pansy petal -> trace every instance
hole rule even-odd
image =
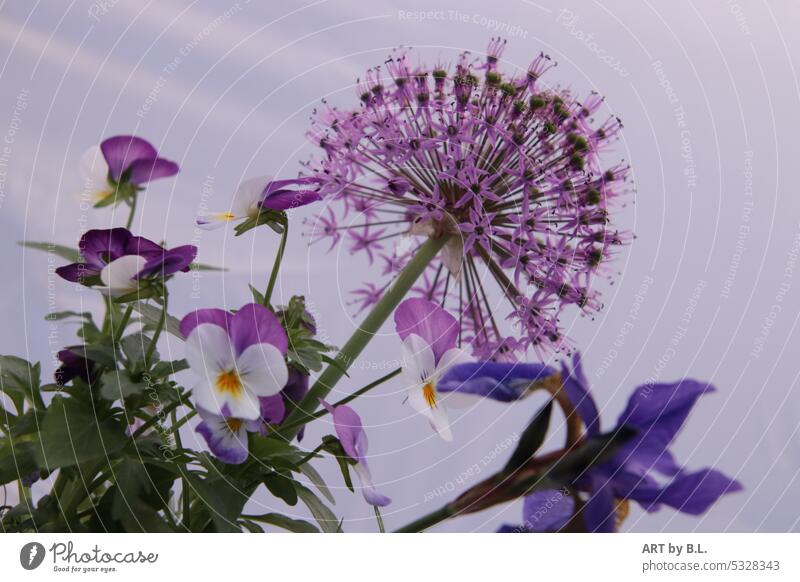
[[[86,232],[79,241],[79,249],[87,264],[101,270],[105,264],[126,254],[139,254],[126,252],[128,242],[132,235],[127,229],[119,227],[111,229],[93,229]]]
[[[133,184],[140,185],[158,179],[172,176],[177,174],[179,170],[178,164],[172,161],[161,158],[153,159],[140,159],[133,162],[128,168],[129,174],[129,181]]]
[[[444,393],[458,393],[490,398],[503,402],[511,402],[527,396],[533,383],[543,381],[557,373],[550,367],[543,364],[531,363],[507,363],[484,361],[480,362],[461,363],[450,368],[442,377],[437,384],[437,389]]]
[[[198,227],[205,230],[213,230],[219,228],[233,220],[244,218],[244,216],[236,216],[233,212],[228,211],[224,212],[207,212],[199,213],[196,217],[195,222]]]
[[[417,387],[408,390],[408,404],[415,410],[427,418],[435,432],[444,440],[449,442],[453,440],[452,434],[446,409],[440,397],[433,393],[433,404],[426,395],[422,387]]]
[[[100,270],[91,267],[84,263],[78,262],[56,268],[55,271],[60,277],[68,281],[79,283],[82,283],[84,279],[91,277],[100,275]]]
[[[103,284],[112,295],[124,294],[134,291],[138,288],[138,284],[135,279],[146,263],[146,259],[138,255],[127,255],[114,260],[103,268],[100,273],[100,277]]]
[[[245,217],[252,216],[257,214],[266,188],[270,181],[269,177],[261,176],[248,179],[241,183],[234,194],[231,206],[231,212],[238,217]]]
[[[288,381],[288,371],[283,355],[275,346],[265,343],[259,343],[250,346],[237,356],[236,364],[239,375],[246,390],[259,397],[272,396],[278,394]]]
[[[156,275],[160,277],[165,277],[180,271],[188,271],[190,265],[197,255],[197,247],[193,245],[183,245],[172,249],[163,251],[160,256],[156,256],[148,259],[144,267],[137,277],[141,278]]]
[[[265,343],[275,346],[284,356],[288,350],[288,339],[284,330],[278,319],[269,309],[262,305],[254,303],[250,303],[238,310],[231,320],[230,334],[237,354],[241,354],[246,349],[254,344]]]
[[[286,409],[283,396],[280,393],[272,396],[258,398],[260,402],[261,418],[266,422],[272,424],[279,424],[284,418],[286,413]]]
[[[186,338],[185,345],[187,362],[193,371],[213,384],[220,373],[233,369],[235,361],[229,337],[225,329],[215,324],[203,322],[193,328]]]
[[[262,208],[279,211],[301,207],[312,203],[321,200],[321,196],[317,191],[311,190],[302,190],[281,189],[265,193],[264,197],[260,204]]]
[[[435,359],[432,349],[429,344],[420,337],[415,334],[410,334],[403,341],[402,351],[403,359],[403,374],[409,387],[415,387],[431,378],[436,370]]]
[[[239,421],[232,421],[221,416],[210,413],[201,408],[197,409],[203,421],[197,426],[196,430],[206,441],[212,453],[221,460],[230,464],[241,464],[248,458],[248,451],[246,423]]]
[[[82,154],[80,162],[80,172],[84,185],[85,193],[94,193],[97,198],[101,198],[110,193],[110,186],[108,180],[109,167],[104,158],[101,149],[97,146],[92,146]]]
[[[424,339],[433,351],[436,363],[446,351],[456,346],[460,327],[456,319],[449,313],[437,304],[421,298],[412,298],[402,302],[395,311],[395,322],[397,332],[404,341],[409,335],[414,334]]]
[[[229,312],[221,309],[213,308],[196,310],[184,316],[180,323],[180,331],[184,337],[188,337],[191,333],[198,325],[206,323],[215,325],[222,328],[227,333],[230,327],[230,320],[233,315]]]
[[[541,490],[530,494],[525,497],[523,508],[523,519],[527,530],[538,532],[553,532],[557,531],[566,525],[572,517],[575,505],[573,497],[560,490]]]
[[[157,151],[150,143],[143,139],[133,136],[117,136],[107,139],[102,142],[100,146],[110,171],[111,176],[114,180],[118,180],[121,176],[136,160],[145,159],[154,159],[158,157]]]

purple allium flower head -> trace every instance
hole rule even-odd
[[[366,458],[368,443],[360,416],[351,407],[344,405],[334,407],[324,401],[320,402],[332,416],[335,430],[344,451],[356,463],[353,467],[362,484],[362,493],[368,504],[378,507],[382,507],[391,503],[391,499],[378,492],[373,482]]]
[[[628,500],[635,501],[647,511],[657,511],[663,504],[690,515],[700,515],[723,495],[741,490],[741,484],[713,469],[687,471],[676,462],[668,449],[699,398],[715,390],[710,384],[685,379],[671,384],[648,384],[637,387],[630,397],[626,408],[620,416],[614,431],[627,427],[635,431],[635,436],[620,447],[610,459],[599,464],[577,477],[571,485],[586,497],[581,513],[586,530],[596,532],[611,532],[617,529],[618,509]],[[524,387],[541,378],[546,371],[540,364],[498,363],[479,362],[454,366],[440,381],[440,390],[481,395],[503,401],[516,401]],[[505,526],[500,531],[509,532],[536,531],[555,531],[565,526],[573,514],[574,498],[559,490],[543,490],[528,496],[524,506],[524,525],[519,527]],[[587,437],[600,434],[599,415],[582,368],[579,354],[574,354],[572,370],[563,365],[561,376],[566,393],[585,425]]]
[[[287,335],[276,316],[263,305],[252,303],[242,307],[234,314],[221,309],[201,309],[187,315],[180,321],[180,330],[186,338],[186,358],[190,367],[201,378],[193,388],[193,397],[198,407],[226,419],[259,420],[262,415],[262,399],[279,394],[288,381],[288,370],[284,359],[288,349]]]
[[[92,192],[96,201],[100,202],[115,193],[120,185],[129,184],[136,189],[153,180],[172,176],[178,173],[179,168],[176,163],[160,157],[154,146],[144,139],[129,135],[112,137],[103,141],[100,145],[89,148],[81,157],[81,173],[88,190]]]
[[[569,348],[557,319],[569,304],[588,314],[602,308],[594,284],[598,275],[609,276],[602,267],[616,246],[632,239],[609,224],[614,201],[626,193],[626,165],[604,166],[599,155],[616,136],[622,124],[615,117],[596,123],[595,116],[604,101],[594,93],[581,102],[569,90],[543,85],[541,77],[553,64],[547,55],[537,56],[523,76],[504,76],[499,67],[505,41],[492,38],[484,64],[464,53],[450,72],[440,65],[412,67],[408,53],[398,49],[383,67],[372,68],[358,85],[360,108],[346,111],[325,103],[316,110],[309,138],[322,149],[322,155],[306,162],[306,174],[317,179],[323,196],[337,203],[338,214],[321,216],[313,227],[314,240],[329,238],[332,245],[347,239],[350,252],[366,254],[371,264],[376,255],[388,255],[392,266],[407,263],[421,237],[450,235],[439,260],[428,266],[428,290],[415,288],[423,297],[440,302],[458,316],[462,329],[459,343],[470,343],[477,353],[485,354],[492,346],[504,345],[524,354],[530,347],[539,352]],[[406,241],[402,252],[386,243],[394,237]],[[509,342],[505,319],[515,328],[514,342]],[[504,312],[498,317],[492,312],[505,303]]]
[[[142,280],[152,278],[163,279],[179,271],[188,271],[191,263],[196,258],[197,246],[186,245],[167,250],[158,244],[143,237],[135,236],[125,228],[114,228],[105,230],[90,230],[83,235],[79,242],[79,248],[83,261],[56,268],[56,273],[66,280],[92,286],[99,283],[113,295],[120,295],[135,291]]]

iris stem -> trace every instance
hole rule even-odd
[[[397,530],[395,533],[410,533],[421,532],[453,516],[455,512],[449,504],[416,520]]]
[[[283,230],[278,249],[270,276],[268,282],[263,298],[263,305],[269,307],[271,300],[271,298],[285,251],[288,235],[288,220],[283,220]]]
[[[385,528],[385,526],[378,506],[374,506],[373,505],[376,518],[380,533],[386,533]]]
[[[417,280],[448,240],[449,236],[441,236],[437,238],[430,238],[417,249],[416,253],[398,274],[393,283],[375,305],[359,327],[354,332],[337,355],[338,365],[328,365],[303,399],[287,419],[287,426],[292,426],[290,430],[280,429],[280,434],[288,440],[294,439],[301,426],[313,419],[313,414],[319,405],[319,401],[327,396],[400,303]]]

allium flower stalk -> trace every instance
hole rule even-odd
[[[597,123],[595,117],[604,100],[594,93],[580,101],[569,90],[543,85],[539,77],[555,64],[545,54],[537,56],[524,74],[504,75],[497,68],[505,42],[493,38],[483,64],[462,53],[453,71],[441,66],[413,66],[408,51],[398,50],[383,66],[370,69],[357,87],[362,105],[354,110],[340,109],[325,103],[315,113],[309,137],[325,154],[306,163],[306,173],[318,180],[336,212],[327,211],[315,220],[312,241],[330,239],[332,246],[341,242],[381,266],[387,282],[357,291],[362,310],[377,302],[393,276],[411,259],[422,237],[450,236],[437,261],[431,263],[414,292],[446,307],[460,316],[459,344],[469,344],[481,358],[509,358],[532,347],[538,352],[568,349],[558,318],[568,304],[590,315],[603,307],[593,281],[614,248],[632,238],[609,225],[613,202],[625,192],[626,165],[603,166],[600,155],[622,126],[616,117]],[[494,314],[501,302],[506,304],[503,314]]]

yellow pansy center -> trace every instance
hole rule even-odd
[[[434,384],[431,382],[427,382],[423,387],[423,396],[426,402],[430,408],[436,407],[436,392]]]
[[[234,433],[238,432],[244,422],[240,419],[236,418],[230,418],[226,420],[226,422],[228,427],[230,431]]]
[[[216,382],[217,390],[223,393],[228,393],[234,396],[238,396],[242,391],[243,386],[240,378],[238,374],[235,370],[222,371],[217,377]]]

